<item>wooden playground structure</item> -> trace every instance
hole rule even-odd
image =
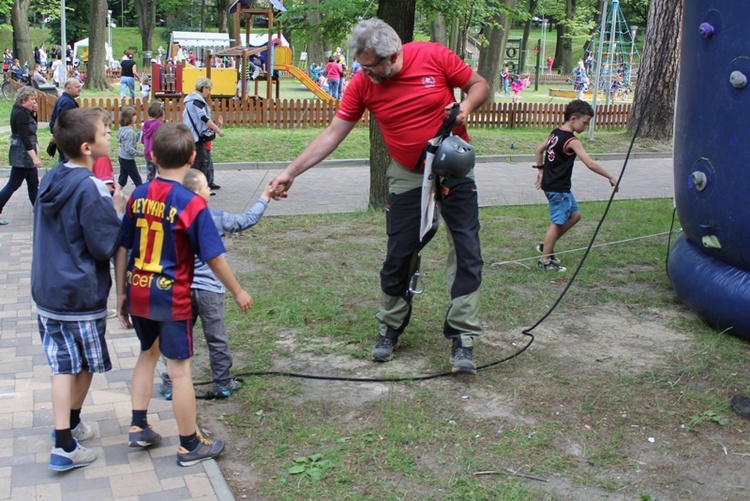
[[[274,38],[274,25],[275,7],[282,11],[286,10],[279,0],[271,1],[266,9],[251,8],[256,0],[239,0],[230,7],[229,14],[235,14],[235,31],[238,35],[234,46],[213,53],[208,50],[204,67],[193,67],[185,64],[159,63],[152,63],[151,68],[151,98],[170,98],[184,95],[194,91],[197,79],[203,76],[210,78],[213,84],[212,95],[219,97],[233,97],[238,94],[242,100],[259,98],[261,82],[266,82],[266,100],[280,97],[279,72],[283,71],[289,73],[323,101],[337,102],[303,70],[293,64],[292,49],[283,45],[280,27]],[[255,15],[268,16],[268,32],[266,44],[257,48],[250,45],[250,29]],[[252,56],[265,57],[265,67],[254,82],[254,95],[250,96],[247,66]],[[236,59],[234,68],[214,68],[212,62],[215,57]],[[241,22],[244,18],[245,22],[244,44],[241,41]]]

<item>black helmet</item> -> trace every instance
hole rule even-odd
[[[443,140],[438,148],[433,161],[432,170],[435,174],[444,177],[463,177],[467,175],[475,165],[475,153],[471,145],[461,138],[457,136],[449,136]]]

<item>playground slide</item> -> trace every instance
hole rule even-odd
[[[282,70],[287,71],[301,82],[319,98],[328,101],[335,102],[336,100],[329,95],[326,91],[322,89],[309,77],[305,71],[291,64],[284,64],[279,67],[278,63],[275,67]]]

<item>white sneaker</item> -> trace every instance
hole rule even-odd
[[[89,440],[94,437],[95,433],[93,429],[90,426],[86,425],[81,421],[79,421],[79,424],[71,430],[72,437],[80,443]],[[57,440],[56,439],[56,431],[54,428],[49,438],[53,441]]]
[[[55,471],[65,471],[76,468],[88,466],[95,461],[97,457],[96,453],[92,450],[87,449],[82,446],[76,440],[76,449],[67,453],[64,449],[53,447],[50,455],[49,468]]]

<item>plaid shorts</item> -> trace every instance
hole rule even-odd
[[[111,370],[112,366],[105,339],[106,325],[106,318],[82,321],[61,321],[38,315],[38,325],[44,349],[53,374],[77,374],[83,371],[94,373],[103,373]]]

